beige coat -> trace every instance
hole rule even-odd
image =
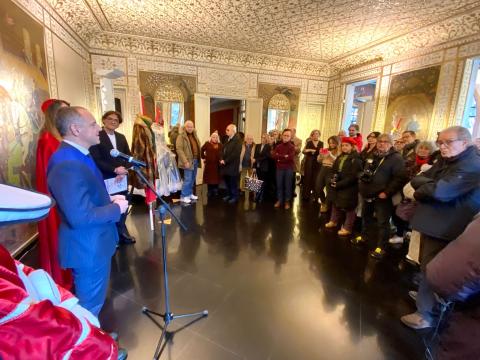
[[[240,161],[239,170],[242,171],[242,163],[243,159],[246,149],[245,143],[243,143],[242,146],[242,148],[240,156]],[[250,159],[253,168],[255,150],[256,146],[256,145],[254,142],[252,147]]]
[[[184,127],[182,127],[177,137],[176,142],[176,150],[178,158],[178,167],[184,169],[188,169],[193,170],[193,154],[192,150],[191,145]],[[201,152],[201,147],[200,142],[197,136],[196,129],[192,132],[197,143],[199,155],[200,158]],[[198,168],[201,168],[201,162],[199,159],[198,164]],[[185,164],[188,162],[191,166],[187,168]]]
[[[295,146],[295,172],[300,173],[301,171],[301,166],[300,157],[302,145],[302,140],[299,138],[295,136],[292,140],[292,141]]]

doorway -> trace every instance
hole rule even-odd
[[[374,106],[374,98],[376,86],[376,79],[372,79],[347,85],[345,100],[345,109],[342,124],[342,129],[347,133],[350,125],[357,124],[360,128],[360,132],[365,135],[371,131],[373,118]]]
[[[243,132],[245,128],[245,100],[231,99],[226,98],[212,97],[210,100],[210,132],[217,131],[221,139],[225,136],[225,129],[229,124],[233,124],[237,126],[237,132]]]

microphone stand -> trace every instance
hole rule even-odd
[[[208,310],[192,313],[174,315],[170,309],[170,298],[168,282],[167,259],[166,229],[165,218],[167,211],[171,215],[183,230],[187,230],[186,226],[179,220],[170,207],[162,198],[153,185],[145,176],[141,170],[136,164],[129,169],[134,171],[140,179],[142,183],[146,185],[154,193],[161,204],[155,211],[159,214],[161,221],[162,256],[163,260],[164,295],[165,305],[165,312],[161,313],[155,312],[149,309],[145,306],[142,309],[142,313],[146,314],[152,321],[162,328],[162,332],[157,344],[153,359],[158,360],[161,354],[163,348],[169,340],[167,329],[169,324],[176,319],[190,317],[196,317],[198,318],[176,331],[181,330],[204,317],[208,316]],[[153,319],[152,315],[157,316],[163,319],[163,326],[159,324]]]

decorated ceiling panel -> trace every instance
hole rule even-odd
[[[106,32],[101,36],[114,38],[114,34],[142,36],[156,39],[228,49],[305,60],[334,63],[342,68],[382,57],[383,52],[391,51],[387,44],[392,41],[410,41],[416,46],[423,46],[415,34],[419,33],[428,45],[438,37],[439,41],[469,35],[469,31],[478,32],[478,19],[475,15],[480,9],[478,0],[259,0],[47,0],[87,42],[98,41],[99,33]],[[449,32],[443,23],[462,16],[469,17],[466,24],[457,20],[459,31]],[[428,31],[439,27],[440,31]]]

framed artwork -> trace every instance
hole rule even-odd
[[[411,130],[415,131],[420,139],[426,139],[429,124],[432,116],[440,73],[440,66],[435,66],[400,74],[393,76],[390,87],[386,119],[385,132],[390,133],[395,137],[399,137],[404,130]]]
[[[44,122],[44,118],[40,108],[41,104],[49,97],[47,77],[43,26],[27,14],[10,0],[1,0],[0,5],[0,182],[14,185],[29,189],[35,188],[35,163],[37,139]],[[37,230],[36,224],[25,224],[0,228],[0,242],[12,253],[18,252],[35,237]]]

